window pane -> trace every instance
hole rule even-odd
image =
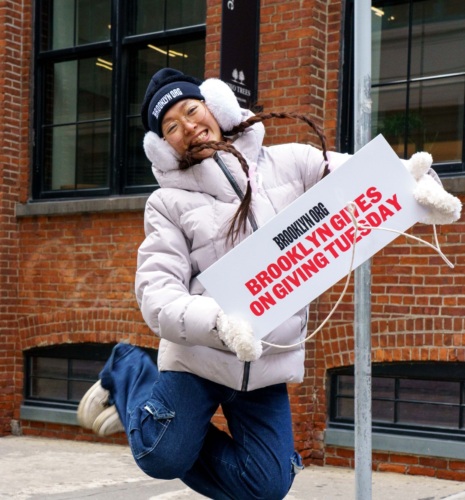
[[[111,0],[77,0],[76,9],[76,45],[79,45],[98,42],[105,41],[110,39],[111,21]],[[56,0],[57,4],[62,0]]]
[[[354,399],[350,398],[338,398],[337,401],[336,417],[339,418],[354,420]]]
[[[109,174],[111,161],[110,156],[111,138],[110,121],[78,125],[77,141],[76,182],[74,189],[87,189],[92,188],[105,187],[109,185]]]
[[[372,398],[387,398],[394,399],[395,395],[395,381],[393,378],[379,377],[372,377]]]
[[[49,68],[47,72],[46,81],[48,93],[47,105],[46,108],[45,122],[53,124],[67,123],[76,121],[77,111],[77,99],[78,91],[77,87],[78,83],[78,65],[77,61],[69,61],[55,64]]]
[[[389,422],[394,422],[394,411],[395,405],[393,401],[386,401],[372,400],[372,417],[373,421],[386,423]]]
[[[77,103],[77,120],[109,119],[111,115],[112,75],[112,65],[111,58],[107,56],[80,60],[78,64],[79,70],[78,79],[78,85],[76,97]]]
[[[456,404],[460,403],[460,382],[444,381],[416,380],[412,379],[401,379],[399,385],[399,400],[409,400]]]
[[[31,392],[30,396],[36,398],[48,399],[61,400],[67,400],[67,380],[46,379],[38,378],[33,378],[31,382]]]
[[[112,64],[111,59],[108,55],[75,61],[55,63],[46,68],[45,82],[47,89],[45,106],[46,110],[45,119],[46,124],[57,124],[75,122],[79,120],[109,119],[111,115],[112,75]]]
[[[129,123],[128,164],[130,167],[127,171],[126,185],[129,186],[148,185],[155,184],[156,180],[152,172],[151,166],[149,161],[146,157],[143,148],[141,147],[142,139],[144,132],[139,116],[136,118],[130,118]]]
[[[47,147],[44,160],[44,189],[48,191],[53,190],[72,189],[75,184],[76,160],[76,125],[64,126],[46,129],[44,139]]]
[[[44,3],[50,3],[51,11],[52,27],[50,35],[51,43],[49,43],[47,48],[54,50],[62,48],[74,46],[75,28],[74,30],[75,10],[75,0],[60,0],[54,1],[53,0]]]
[[[441,79],[437,80],[411,83],[409,121],[411,128],[409,132],[408,156],[418,151],[427,151],[432,154],[435,162],[461,162],[462,154],[462,143],[464,132],[463,126],[464,116],[465,77]]]
[[[465,2],[461,0],[425,0],[420,2],[413,2],[412,51],[412,67],[411,78],[426,76],[461,72],[465,71]]]
[[[105,361],[82,360],[72,359],[70,361],[70,377],[71,379],[69,383],[69,400],[79,402],[83,396],[98,378],[99,373],[103,368]]]
[[[129,29],[129,34],[132,35],[156,32],[164,30],[165,8],[165,0],[136,0],[129,10],[128,14],[133,16],[133,21]]]
[[[372,89],[372,100],[373,104],[372,113],[372,133],[373,137],[381,133],[397,154],[402,157],[404,154],[404,146],[406,130],[406,85],[399,84],[386,87],[376,88]],[[409,131],[413,130],[414,124],[414,115],[408,118],[412,122]]]
[[[41,46],[42,50],[54,50],[73,47],[79,45],[110,40],[111,0],[43,0],[41,18],[42,24],[42,33]]]
[[[427,426],[453,428],[459,429],[459,408],[450,406],[412,403],[398,403],[398,423],[405,424],[411,424],[421,426]]]
[[[206,4],[205,0],[169,0],[167,3],[167,14],[166,29],[170,29],[200,24],[204,24],[206,19]]]
[[[103,369],[104,363],[103,361],[82,360],[72,359],[70,362],[70,375],[74,378],[87,378],[93,380],[97,380],[99,372]]]
[[[48,377],[53,376],[57,378],[60,377],[68,377],[68,367],[67,360],[63,359],[52,358],[44,357],[34,357],[31,361],[31,375],[35,377]]]
[[[134,8],[130,9],[129,15],[133,16],[133,20],[130,24],[129,33],[131,35],[149,33],[178,28],[192,26],[206,23],[206,4],[205,0],[136,0]]]
[[[56,127],[47,130],[47,138],[50,154],[46,156],[44,163],[45,179],[44,190],[55,190],[88,189],[108,186],[109,181],[108,177],[110,164],[110,148],[111,144],[110,121],[68,126]]]
[[[110,57],[95,57],[76,61],[62,62],[51,65],[47,68],[45,80],[47,84],[45,122],[48,126],[44,128],[44,189],[48,191],[103,187],[109,186],[111,134],[112,63]]]
[[[374,10],[372,10],[372,80],[373,84],[396,80],[405,79],[408,69],[408,29],[409,13],[408,2],[402,3],[395,5],[385,5],[385,2],[375,1],[373,4]]]
[[[96,376],[94,380],[89,382],[81,381],[71,381],[69,384],[69,401],[79,402],[87,391],[88,391],[95,382],[99,376]]]
[[[337,392],[338,396],[346,395],[351,396],[355,395],[354,394],[354,376],[350,375],[341,375],[337,377],[338,383]]]

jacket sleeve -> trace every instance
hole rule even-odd
[[[138,254],[135,290],[138,303],[145,321],[150,328],[161,337],[175,343],[186,345],[202,345],[227,350],[219,338],[216,329],[216,322],[220,307],[212,298],[200,295],[190,295],[189,286],[192,276],[192,270],[189,255],[189,244],[180,228],[171,220],[162,199],[155,192],[148,200],[145,211],[145,239],[139,249]]]
[[[293,153],[296,164],[301,173],[304,188],[305,192],[322,179],[326,165],[323,155],[321,150],[310,145],[298,144],[293,144]],[[332,172],[338,168],[350,158],[351,155],[329,151],[327,153],[329,171]]]

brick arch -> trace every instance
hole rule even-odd
[[[24,317],[19,322],[20,349],[25,350],[35,347],[49,346],[66,343],[75,343],[92,342],[105,343],[125,341],[145,347],[157,348],[158,344],[157,336],[149,330],[141,318],[139,311],[123,310],[119,311],[106,308],[80,310],[74,309],[58,311]]]
[[[371,324],[372,334],[372,362],[425,361],[465,361],[465,333],[457,333],[465,331],[465,318],[429,317],[382,319],[373,320]],[[330,327],[320,340],[324,354],[326,369],[354,365],[355,354],[354,329],[352,323]]]

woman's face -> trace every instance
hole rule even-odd
[[[171,107],[164,116],[162,122],[162,130],[164,139],[181,155],[191,146],[198,145],[211,141],[218,141],[222,140],[222,134],[219,126],[216,120],[203,102],[193,99],[187,99],[178,102]],[[211,156],[212,150],[206,150],[202,151],[195,156],[200,159]]]

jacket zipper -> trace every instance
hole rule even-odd
[[[220,157],[218,153],[215,153],[213,157],[216,162],[219,166],[222,171],[233,188],[235,192],[241,201],[243,200],[244,194],[241,190],[234,177],[228,168]],[[246,392],[248,385],[250,373],[250,362],[245,362],[244,367],[242,385],[241,390]],[[254,232],[259,228],[254,217],[253,214],[248,214],[248,218]]]

